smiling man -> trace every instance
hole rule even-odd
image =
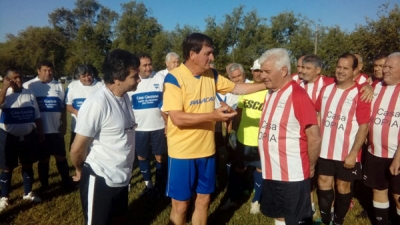
[[[215,154],[214,131],[215,121],[227,121],[237,114],[232,108],[225,104],[221,108],[215,109],[216,91],[224,94],[231,92],[235,94],[245,94],[265,89],[265,84],[235,84],[217,73],[217,71],[210,68],[210,64],[214,59],[213,50],[213,41],[208,36],[198,33],[192,33],[185,38],[182,44],[184,62],[166,76],[164,84],[164,111],[169,113],[167,134],[169,174],[166,192],[167,196],[172,197],[172,208],[170,218],[172,224],[186,224],[186,214],[191,197],[195,194],[195,207],[191,221],[194,225],[207,223],[208,208],[210,200],[210,194],[214,191],[215,183]]]
[[[108,53],[103,64],[103,76],[105,84],[83,103],[80,109],[75,130],[76,136],[71,148],[71,160],[78,174],[81,174],[80,185],[80,193],[82,206],[86,224],[123,224],[123,217],[128,211],[128,186],[135,156],[135,130],[136,124],[127,92],[136,90],[140,78],[138,74],[140,62],[136,56],[124,50],[117,49]],[[89,155],[86,153],[90,149]]]
[[[348,210],[352,197],[352,192],[351,188],[354,181],[362,178],[362,174],[360,162],[360,151],[368,132],[368,125],[370,114],[370,103],[361,100],[361,86],[354,81],[353,77],[358,74],[358,61],[355,55],[349,54],[344,54],[338,58],[335,74],[336,74],[336,79],[335,83],[328,85],[322,89],[319,97],[315,105],[318,113],[318,117],[322,137],[321,152],[318,161],[318,200],[323,223],[329,224],[331,220],[330,214],[332,202],[335,201],[334,214],[334,224],[343,224],[344,219]],[[337,192],[334,193],[332,185],[335,183]]]

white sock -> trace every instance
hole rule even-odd
[[[153,184],[151,180],[147,181],[145,181],[145,183],[146,187],[151,189],[152,187],[153,189]]]
[[[390,204],[389,206],[389,202],[384,202],[384,203],[373,201],[373,206],[374,208],[385,209],[389,208]]]
[[[286,225],[285,221],[280,221],[275,219],[275,225]]]
[[[400,209],[398,208],[396,208],[397,213],[400,217]]]
[[[331,207],[331,211],[333,214],[334,210],[334,207]]]
[[[315,203],[313,203],[311,204],[312,210],[312,211],[316,211],[315,207]]]

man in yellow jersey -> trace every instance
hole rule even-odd
[[[169,171],[166,192],[167,196],[172,197],[172,208],[170,218],[172,224],[186,224],[186,214],[192,194],[195,198],[195,207],[192,218],[192,224],[206,224],[210,199],[210,194],[214,191],[215,183],[215,154],[214,131],[215,121],[227,121],[238,113],[226,104],[215,110],[215,104],[216,92],[224,94],[231,92],[235,94],[243,94],[250,93],[265,89],[265,84],[236,84],[219,75],[217,71],[210,68],[210,64],[214,59],[213,50],[213,41],[208,36],[198,33],[192,33],[185,38],[182,44],[184,62],[167,75],[164,82],[164,111],[169,113],[167,134]]]

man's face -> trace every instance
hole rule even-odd
[[[322,68],[317,67],[312,63],[303,63],[303,67],[302,72],[303,76],[303,80],[307,82],[312,83],[316,81],[320,73],[321,69]]]
[[[180,62],[179,57],[176,57],[172,56],[166,63],[166,64],[168,71],[170,71],[175,68],[179,66],[180,64]]]
[[[353,59],[351,58],[340,58],[337,64],[335,73],[338,84],[342,84],[349,83],[353,82],[353,76],[354,76],[359,73],[357,69],[353,70],[352,66],[353,62]]]
[[[198,53],[193,52],[195,51],[191,51],[191,56],[190,56],[196,66],[200,68],[204,71],[211,68],[210,65],[214,58],[213,52],[214,50],[213,48],[205,45],[204,44],[200,52]]]
[[[284,77],[286,70],[285,68],[277,69],[274,64],[275,64],[275,60],[273,59],[268,59],[261,64],[261,77],[267,89],[270,89],[274,91],[278,90],[278,89],[282,88],[284,81]]]
[[[304,58],[304,56],[303,56],[299,58],[297,62],[297,69],[298,75],[300,79],[303,79],[303,67],[302,62]]]
[[[20,74],[13,71],[11,71],[7,73],[6,78],[7,80],[7,77],[10,81],[10,87],[15,91],[17,89],[21,89],[22,87],[22,78]]]
[[[119,81],[120,86],[121,90],[125,93],[129,91],[134,91],[136,90],[138,85],[141,80],[139,76],[139,69],[135,69],[131,68],[129,74],[124,81]]]
[[[41,68],[37,70],[38,76],[39,79],[43,82],[47,83],[52,81],[53,79],[53,69],[51,67],[45,66],[41,66]]]
[[[383,68],[383,78],[384,82],[388,85],[396,85],[400,83],[400,56],[395,56],[393,57],[387,58]]]
[[[241,70],[239,69],[237,69],[235,70],[231,72],[230,71],[230,75],[229,77],[232,82],[237,83],[244,83],[245,81],[245,74],[241,72]]]
[[[254,82],[257,83],[261,83],[263,82],[263,78],[261,76],[261,70],[258,69],[250,71],[252,72]]]
[[[387,58],[381,58],[383,59],[375,60],[373,66],[374,64],[374,77],[377,79],[382,79],[383,77],[383,67]]]
[[[139,74],[141,78],[147,78],[151,75],[153,70],[152,69],[152,60],[149,58],[141,58],[140,61]]]
[[[88,73],[84,74],[83,74],[79,76],[79,79],[81,83],[85,86],[90,86],[93,82],[93,75],[92,75]]]

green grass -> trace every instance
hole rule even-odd
[[[12,224],[21,225],[25,225],[54,224],[58,225],[69,224],[77,225],[84,224],[83,214],[82,214],[79,196],[79,192],[66,193],[60,188],[61,184],[61,179],[58,174],[53,157],[50,164],[50,177],[49,182],[50,186],[49,190],[39,196],[44,200],[39,204],[33,204],[22,201],[23,187],[22,189],[21,169],[17,167],[14,171],[10,196],[10,206],[0,214],[0,225]],[[170,201],[166,199],[162,199],[155,202],[150,202],[143,199],[139,198],[139,193],[143,190],[144,186],[143,180],[137,167],[133,173],[133,177],[131,181],[131,190],[129,194],[129,211],[127,217],[127,224],[168,224],[171,207]],[[219,168],[218,185],[216,191],[212,196],[212,201],[210,205],[208,224],[229,224],[233,225],[252,224],[274,224],[273,219],[266,217],[261,214],[255,215],[249,214],[251,200],[252,196],[242,198],[243,204],[238,209],[223,212],[218,209],[222,203],[226,200],[226,179],[225,168]],[[371,224],[369,220],[356,218],[356,215],[361,212],[362,208],[356,199],[354,209],[349,210],[344,225],[355,225],[359,224],[366,225]],[[33,191],[37,190],[40,186],[37,176],[37,167],[36,163],[34,167],[35,175],[35,180],[33,186]],[[69,143],[69,134],[69,129],[65,138],[66,145]],[[70,174],[73,175],[73,167],[69,161],[70,169]],[[67,152],[68,152],[68,146],[66,146]]]

